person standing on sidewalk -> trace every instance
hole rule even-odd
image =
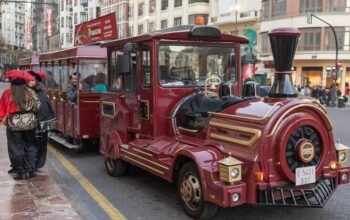
[[[5,90],[0,100],[0,122],[4,123],[6,127],[8,150],[12,168],[9,172],[15,171],[17,175],[13,177],[16,180],[24,180],[35,176],[35,159],[37,152],[37,148],[33,137],[35,136],[35,130],[37,126],[36,112],[40,105],[40,103],[36,93],[27,87],[26,82],[36,79],[28,73],[18,70],[8,71],[5,77],[10,79],[11,83],[11,86]]]
[[[47,152],[48,134],[49,130],[53,129],[53,124],[56,119],[52,106],[47,94],[45,93],[45,89],[41,83],[46,76],[46,74],[41,72],[28,71],[29,74],[35,77],[35,80],[26,82],[28,86],[35,91],[40,101],[40,106],[37,112],[38,126],[36,132],[36,136],[35,140],[38,148],[38,153],[36,157],[36,169],[40,169],[45,165]]]

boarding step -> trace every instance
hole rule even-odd
[[[66,139],[54,133],[50,133],[49,136],[50,139],[54,140],[54,141],[59,143],[70,149],[79,149],[80,147],[80,145],[72,144],[68,142],[67,141]]]

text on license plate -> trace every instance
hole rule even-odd
[[[296,168],[295,174],[296,176],[296,185],[303,185],[311,183],[315,183],[316,181],[315,166],[308,166],[310,167],[306,167]]]

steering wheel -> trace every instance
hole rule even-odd
[[[219,96],[218,95],[217,93],[212,91],[208,91],[208,83],[209,79],[211,81],[211,85],[213,85],[213,81],[216,81],[214,80],[218,81],[218,85],[222,84],[221,83],[221,79],[218,77],[213,76],[211,77],[207,77],[205,80],[205,96],[209,96],[207,95],[212,94],[215,96]]]

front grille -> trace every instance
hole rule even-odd
[[[328,200],[336,189],[336,184],[334,178],[330,179],[319,180],[316,184],[311,185],[306,185],[304,189],[299,187],[298,188],[294,186],[288,187],[281,187],[269,189],[259,190],[258,200],[260,205],[281,206],[311,207],[323,207]]]

